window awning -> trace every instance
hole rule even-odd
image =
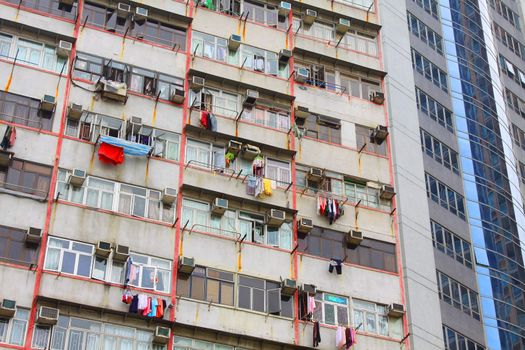
[[[100,136],[100,142],[123,148],[125,155],[134,156],[148,156],[153,148],[150,146],[125,140],[109,136]]]

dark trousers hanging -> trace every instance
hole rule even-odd
[[[318,346],[321,341],[320,330],[320,326],[318,321],[315,321],[313,325],[313,347],[318,347]]]

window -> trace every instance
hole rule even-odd
[[[357,144],[356,145],[358,150],[361,150],[361,148],[369,152],[374,153],[381,155],[386,156],[386,142],[382,142],[380,145],[376,143],[372,142],[370,136],[373,130],[373,129],[369,128],[365,126],[357,125],[356,123],[355,127],[356,133],[356,140]]]
[[[353,247],[348,247],[345,240],[346,232],[342,232],[318,227],[314,227],[308,235],[298,235],[298,251],[308,254],[328,259],[339,258],[355,264],[391,272],[397,272],[396,261],[395,245],[393,244],[365,238],[360,245]]]
[[[472,252],[470,243],[466,241],[434,221],[431,221],[431,229],[433,244],[435,248],[468,267],[472,269]]]
[[[341,144],[341,121],[337,119],[323,116],[319,116],[312,114],[310,114],[302,126],[305,131],[305,136],[320,140],[337,144]]]
[[[49,237],[44,267],[46,270],[50,270],[68,274],[86,277],[91,277],[91,270],[92,260],[94,253],[94,247],[93,245],[51,237]]]
[[[211,160],[214,160],[213,145],[209,143],[188,139],[186,147],[186,163],[189,164],[210,168],[214,165],[220,166],[224,166],[224,151],[220,152],[216,152],[219,159],[216,160],[218,164],[213,164]]]
[[[349,323],[349,302],[347,297],[340,296],[323,292],[318,292],[315,296],[315,308],[313,318],[324,324],[340,326],[339,325],[346,327]]]
[[[188,228],[194,228],[198,231],[204,231],[232,238],[236,238],[246,236],[246,241],[269,245],[290,250],[292,242],[292,226],[291,222],[285,222],[279,227],[273,227],[264,224],[265,220],[264,215],[256,214],[239,210],[228,210],[221,216],[212,215],[209,203],[183,198],[182,223],[188,222]]]
[[[27,245],[25,242],[26,230],[0,225],[0,260],[4,260],[8,262],[22,264],[36,264],[38,255],[39,247],[36,245]]]
[[[51,179],[52,167],[51,167],[17,159],[13,159],[8,167],[4,168],[0,167],[0,188],[17,192],[25,193],[43,199],[47,197]]]
[[[76,15],[77,11],[77,5],[76,1],[73,5],[67,5],[62,2],[58,0],[5,0],[9,3],[12,3],[23,7],[30,8],[65,18],[70,19],[74,19]]]
[[[366,184],[355,182],[349,179],[345,179],[344,186],[344,193],[348,198],[351,202],[356,203],[360,201],[362,205],[387,211],[391,210],[391,201],[384,199],[380,199],[380,189],[368,186]]]
[[[493,31],[495,35],[499,40],[501,42],[519,57],[525,60],[525,46],[517,39],[506,31],[500,26],[493,21]]]
[[[439,19],[438,5],[438,1],[436,0],[413,0],[414,2],[422,8],[428,13],[434,17],[434,18]]]
[[[265,177],[272,180],[276,181],[278,186],[286,186],[290,183],[291,177],[290,164],[287,162],[280,161],[268,158],[266,160],[266,166]]]
[[[7,92],[0,91],[0,119],[5,121],[45,130],[51,130],[54,112],[40,110],[39,108],[40,100]]]
[[[417,37],[427,44],[434,50],[440,54],[443,54],[443,48],[442,37],[430,28],[423,22],[409,12],[407,12],[407,21],[410,31]]]
[[[364,332],[382,335],[383,336],[389,336],[388,327],[388,317],[387,308],[385,305],[381,305],[361,300],[353,299],[352,301],[353,321],[355,328],[362,324],[361,328]]]
[[[261,279],[240,275],[238,285],[238,307],[245,309],[277,315],[290,318],[293,318],[293,297],[281,295],[281,284],[278,282],[268,281]]]
[[[234,65],[242,66],[243,68],[266,74],[271,75],[278,76],[282,78],[288,78],[289,75],[288,70],[288,65],[279,64],[278,53],[268,51],[247,45],[241,44],[240,48],[229,58],[228,63]]]
[[[60,198],[64,200],[89,206],[90,207],[114,211],[130,215],[168,222],[173,222],[174,218],[174,206],[170,206],[163,203],[161,199],[161,192],[145,188],[133,186],[90,176],[87,177],[82,187],[77,188],[67,185],[67,171],[59,170],[57,189],[60,194]]]
[[[500,68],[507,76],[513,80],[519,85],[524,88],[525,88],[525,73],[521,70],[515,65],[508,60],[502,55],[500,53],[499,58],[499,62]]]
[[[151,289],[160,292],[169,292],[170,288],[171,274],[171,262],[168,260],[142,255],[135,253],[131,253],[132,264],[137,272],[134,280],[130,278],[129,285],[145,289]]]
[[[427,132],[422,129],[420,130],[421,136],[422,151],[435,160],[443,165],[448,169],[459,175],[459,170],[458,153],[454,151],[438,140]]]
[[[17,307],[14,317],[8,319],[0,318],[0,343],[15,345],[19,346],[23,346],[25,340],[27,325],[29,317],[29,310],[23,308]]]
[[[248,14],[248,19],[252,21],[267,25],[268,26],[285,30],[287,29],[287,16],[278,16],[278,8],[276,5],[266,4],[261,2],[253,1],[246,1],[246,0],[242,2],[243,6],[243,12]]]
[[[196,267],[191,275],[178,274],[177,295],[203,301],[232,306],[234,306],[234,274],[204,267]]]
[[[448,94],[448,79],[447,74],[433,63],[423,56],[418,52],[412,49],[412,60],[413,68],[421,74],[428,80],[441,89]]]
[[[471,316],[478,321],[480,320],[480,312],[478,304],[478,294],[472,290],[441,272],[437,270],[437,279],[440,299]]]
[[[211,35],[200,32],[194,31],[192,34],[192,54],[195,53],[195,55],[208,58],[219,61],[226,62],[229,54],[228,47],[228,40]]]
[[[521,99],[515,94],[509,90],[510,89],[505,88],[505,94],[504,94],[506,99],[507,105],[511,108],[518,114],[525,118],[525,102]]]
[[[519,173],[521,180],[522,183],[525,184],[525,164],[521,162],[518,161]]]
[[[288,132],[290,129],[290,124],[289,113],[283,110],[269,109],[258,107],[250,108],[246,106],[242,113],[241,119],[249,122],[284,131]]]
[[[416,97],[418,109],[425,114],[452,133],[454,133],[454,128],[452,118],[452,112],[446,108],[420,89],[416,87]]]
[[[104,59],[94,56],[82,53],[77,53],[74,64],[74,70],[73,75],[75,78],[79,78],[92,81],[96,81],[103,75]]]
[[[443,326],[443,334],[445,345],[445,350],[466,350],[464,349],[473,350],[485,350],[485,347],[475,342],[469,338],[444,325]]]
[[[237,117],[239,106],[239,95],[236,93],[227,92],[223,90],[209,88],[205,88],[197,92],[193,91],[190,91],[190,100],[192,104],[203,110],[209,111],[216,114],[232,118]]]
[[[134,20],[131,16],[127,18],[118,18],[116,9],[103,6],[87,2],[84,6],[82,21],[83,24],[86,20],[88,24],[104,29],[108,31],[123,34],[126,32],[128,36],[153,42],[172,48],[177,45],[181,48],[185,48],[186,36],[186,30],[181,28],[158,21],[152,18],[160,15],[149,9],[149,18],[142,20]]]
[[[67,74],[67,59],[60,57],[56,54],[56,48],[53,46],[39,42],[25,39],[15,36],[4,34],[0,34],[0,56],[7,58],[12,59],[16,56],[17,62],[60,73]]]
[[[516,125],[512,124],[510,132],[516,145],[520,146],[524,151],[525,149],[525,132],[522,130]]]
[[[427,173],[425,177],[426,183],[427,192],[427,196],[447,210],[465,220],[464,198],[459,194],[447,186],[443,183]]]
[[[167,346],[152,344],[154,335],[152,331],[141,330],[137,328],[102,322],[98,322],[80,318],[60,315],[57,325],[53,326],[49,348],[53,350],[63,350],[97,349],[101,348],[108,349],[164,350]],[[48,335],[42,339],[41,343],[46,344],[52,330],[48,327]]]
[[[493,8],[511,24],[519,30],[520,30],[520,22],[519,15],[515,12],[510,9],[503,1],[499,0],[489,0],[489,2],[492,8]]]

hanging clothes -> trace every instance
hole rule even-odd
[[[16,139],[16,128],[15,128],[11,126],[7,126],[6,130],[2,139],[0,146],[3,150],[13,147]]]
[[[253,175],[260,177],[264,176],[264,165],[265,167],[264,158],[261,156],[259,155],[254,158],[252,165],[252,169]]]
[[[342,260],[340,259],[332,258],[329,263],[329,273],[333,273],[335,267],[335,269],[337,274],[340,275],[342,274]]]
[[[209,128],[208,129],[215,132],[217,131],[217,119],[214,114],[208,113],[209,124]]]
[[[124,151],[123,147],[116,146],[105,143],[101,143],[98,151],[99,159],[102,162],[109,164],[117,165],[124,162]]]
[[[352,328],[348,327],[345,330],[345,348],[348,349],[353,345],[354,345],[353,330]]]
[[[263,182],[263,189],[264,195],[269,196],[273,195],[272,194],[272,180],[270,179],[266,179],[266,178],[262,180]]]
[[[316,306],[315,303],[315,298],[312,296],[308,295],[307,299],[308,307],[308,313],[312,315],[315,311]]]
[[[156,317],[158,304],[157,298],[151,298],[151,309],[149,313],[146,315],[149,317]]]
[[[125,286],[129,283],[130,279],[132,263],[132,259],[131,256],[129,256],[126,261],[125,266],[125,277],[124,286]]]
[[[345,328],[341,326],[338,326],[336,332],[336,338],[335,342],[337,349],[342,349],[347,343],[345,331]]]
[[[235,154],[231,152],[227,152],[225,155],[225,167],[228,168],[229,168],[235,159]]]
[[[159,318],[163,318],[164,314],[165,305],[166,303],[164,299],[158,298],[157,301],[156,317]]]
[[[130,291],[126,289],[123,294],[122,297],[122,302],[126,304],[131,304],[132,300],[133,300],[133,296]]]
[[[319,322],[317,321],[315,321],[313,325],[313,347],[318,347],[319,343],[321,343],[320,328]]]
[[[256,177],[256,181],[255,194],[256,197],[260,197],[264,196],[264,191],[262,178],[258,177]]]
[[[129,309],[129,313],[136,313],[138,312],[138,308],[139,300],[138,295],[134,295],[132,298]]]
[[[355,329],[354,328],[350,328],[350,335],[351,343],[350,347],[351,346],[355,344],[357,344],[357,333]],[[347,348],[348,350],[348,347]]]
[[[257,179],[255,176],[250,175],[247,177],[246,194],[249,195],[255,196],[256,195]]]
[[[206,129],[208,129],[210,128],[209,119],[209,112],[207,111],[202,111],[201,113],[200,122],[201,126]]]
[[[147,295],[143,294],[138,294],[138,303],[137,308],[140,312],[148,307],[148,299]]]

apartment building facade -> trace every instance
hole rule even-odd
[[[404,269],[404,264],[432,254],[425,193],[415,104],[407,111],[412,86],[407,25],[396,1],[372,2],[363,0],[327,1],[206,1],[6,0],[0,2],[0,133],[3,137],[0,173],[0,299],[0,349],[264,349],[337,348],[342,330],[357,335],[356,349],[437,348],[442,347],[439,311],[430,316],[414,307],[409,318],[405,307],[423,303],[438,311],[439,299],[426,285],[435,278],[432,263]],[[412,193],[404,199],[394,193]]]
[[[523,124],[523,97],[525,82],[523,54],[523,23],[522,2],[513,0],[463,1],[407,0],[407,22],[411,35],[412,57],[424,164],[437,278],[445,345],[447,349],[525,349],[523,314],[523,235],[525,222],[523,212],[523,151],[521,140]]]

